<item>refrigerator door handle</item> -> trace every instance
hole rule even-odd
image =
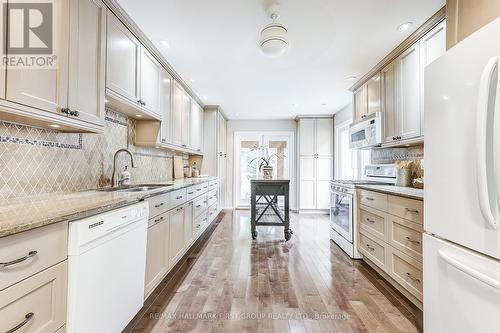
[[[452,255],[448,254],[447,251],[443,249],[438,250],[439,257],[452,266],[470,276],[500,291],[500,281],[492,277],[485,273],[479,271],[463,263],[456,258]]]
[[[486,150],[488,145],[488,108],[490,104],[490,89],[495,70],[498,70],[498,66],[499,58],[496,56],[490,59],[484,69],[480,81],[477,109],[476,130],[476,148],[477,156],[476,160],[477,166],[477,185],[480,209],[483,216],[491,227],[496,228],[498,224],[493,213],[491,205],[491,199],[489,195],[488,182],[488,167]],[[498,208],[495,204],[496,212],[498,212]]]

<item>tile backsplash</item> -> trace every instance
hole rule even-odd
[[[31,127],[0,121],[0,200],[45,193],[62,192],[71,192],[96,188],[109,185],[111,180],[114,154],[119,148],[129,148],[135,155],[136,169],[131,169],[130,158],[125,154],[120,154],[117,163],[117,171],[121,172],[127,164],[131,172],[133,182],[159,182],[172,180],[172,161],[173,153],[153,148],[146,148],[134,146],[136,121],[107,108],[105,119],[105,129],[103,134],[68,134],[50,130]]]
[[[412,146],[414,147],[400,148],[389,148],[375,149],[371,150],[371,160],[372,164],[391,164],[398,160],[413,161],[418,162],[424,158],[424,146]]]

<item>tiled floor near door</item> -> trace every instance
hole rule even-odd
[[[260,227],[258,241],[251,241],[249,213],[243,210],[226,214],[211,236],[182,282],[169,290],[165,288],[134,327],[134,332],[340,332],[416,332],[421,312],[406,301],[376,273],[361,261],[353,261],[329,239],[328,215],[302,215],[292,214],[292,227],[295,233],[289,243],[283,242],[283,228]]]

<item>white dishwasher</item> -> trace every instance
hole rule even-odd
[[[147,203],[140,203],[85,219],[69,223],[68,258],[68,288],[67,329],[68,333],[83,332],[121,332],[141,308],[143,304],[147,235],[148,207]]]

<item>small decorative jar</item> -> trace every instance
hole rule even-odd
[[[411,185],[411,169],[407,168],[396,168],[396,184],[397,186],[410,187]]]
[[[273,177],[273,167],[269,165],[265,166],[264,165],[262,169],[263,171],[263,179],[272,179]]]

